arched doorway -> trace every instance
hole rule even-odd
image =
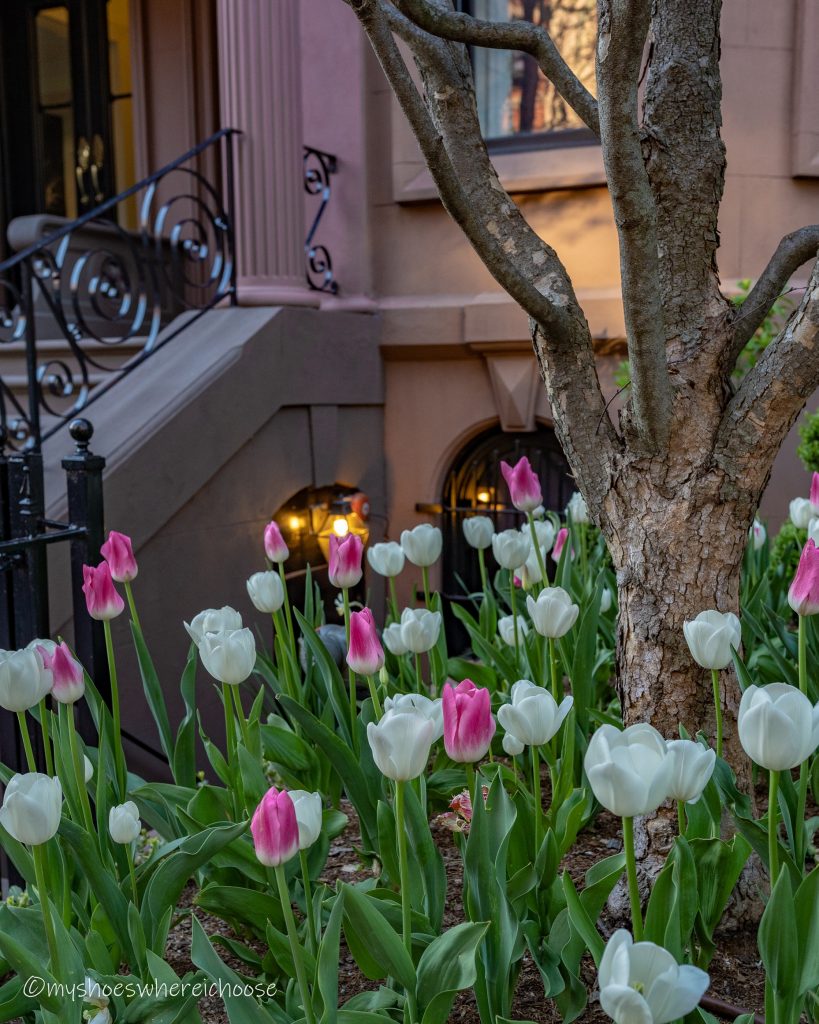
[[[508,491],[500,469],[501,460],[513,463],[526,455],[540,480],[546,509],[560,511],[564,509],[575,487],[567,461],[552,428],[539,424],[533,433],[504,433],[497,425],[474,438],[462,448],[451,464],[443,485],[441,526],[444,534],[442,590],[451,601],[465,600],[464,594],[480,589],[480,575],[476,556],[463,537],[462,522],[466,516],[478,513],[491,516],[497,531],[520,526],[525,517],[510,504]],[[450,650],[457,651],[466,647],[466,633],[454,617],[448,614],[446,626]]]

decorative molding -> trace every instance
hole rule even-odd
[[[536,428],[535,412],[537,400],[542,388],[542,383],[531,348],[527,354],[510,353],[505,355],[485,353],[484,357],[488,370],[496,408],[503,432],[533,432]]]

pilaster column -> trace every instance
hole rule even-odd
[[[239,303],[245,305],[320,305],[319,295],[308,288],[305,277],[304,237],[306,232],[302,167],[302,115],[298,0],[218,0],[219,75],[222,125],[240,129],[244,134],[236,139],[236,241]]]

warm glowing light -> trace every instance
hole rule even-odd
[[[292,531],[298,531],[301,527],[301,520],[299,516],[294,515],[289,518],[289,526]]]
[[[490,490],[483,489],[477,492],[477,500],[481,503],[489,503],[491,496]]]
[[[332,529],[336,536],[343,537],[347,535],[350,529],[348,521],[345,517],[337,517],[332,524]]]

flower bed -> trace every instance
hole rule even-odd
[[[423,607],[399,610],[392,599],[382,635],[369,609],[351,607],[347,592],[361,580],[363,551],[360,537],[330,538],[330,580],[342,593],[347,643],[327,644],[321,604],[309,578],[304,609],[290,607],[284,566],[289,553],[274,523],[264,532],[268,569],[247,581],[252,605],[274,621],[275,644],[265,652],[235,609],[206,610],[185,625],[192,642],[180,686],[186,715],[172,726],[141,627],[132,586],[138,569],[127,537],[111,534],[100,566],[86,569],[87,608],[105,625],[113,692],[110,710],[67,646],[42,639],[0,659],[0,705],[17,714],[32,770],[16,777],[4,767],[0,843],[27,883],[0,910],[0,1020],[198,1022],[218,1004],[231,1024],[422,1022],[597,1019],[602,1012],[622,1024],[690,1018],[712,1024],[715,993],[788,1024],[811,1010],[819,983],[819,869],[813,869],[815,818],[809,817],[819,720],[811,671],[819,651],[811,617],[819,608],[815,544],[807,540],[794,584],[769,563],[767,541],[755,528],[746,556],[741,617],[707,609],[685,626],[692,658],[712,673],[717,713],[714,732],[665,738],[645,722],[622,729],[612,686],[615,589],[603,542],[576,496],[563,523],[540,509],[540,486],[525,461],[503,470],[524,527],[496,534],[486,518],[467,519],[464,532],[480,563],[484,589],[451,607],[470,636],[471,653],[453,658],[446,649],[441,596],[430,591],[428,570],[441,554],[440,532],[426,524],[367,554],[372,569],[394,578],[408,559],[423,570]],[[128,772],[122,750],[117,675],[109,624],[128,608],[144,691],[174,782],[148,782]],[[775,813],[759,815],[722,755],[720,672],[733,663],[740,689],[739,736]],[[752,852],[775,883],[756,936],[719,937],[719,925]],[[633,823],[658,811],[675,813],[678,835],[651,877],[639,877]],[[225,743],[205,734],[196,707],[214,695],[224,707]],[[87,700],[99,740],[86,748],[74,727],[74,707]],[[629,929],[606,910],[610,895],[624,885],[630,897]],[[193,895],[188,952],[180,951],[178,912]],[[41,731],[47,772],[37,774],[31,731]],[[757,958],[767,973],[764,1006],[755,999]],[[337,871],[328,870],[328,855],[339,845],[352,851]]]

